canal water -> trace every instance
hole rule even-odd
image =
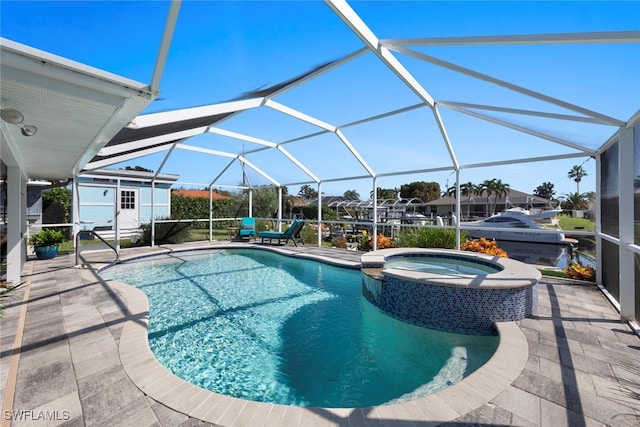
[[[498,247],[506,251],[509,257],[526,263],[545,267],[562,269],[572,262],[595,267],[595,244],[592,238],[566,236],[578,240],[578,243],[567,245],[505,241],[496,241]]]

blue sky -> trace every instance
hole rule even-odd
[[[257,88],[281,82],[359,49],[363,44],[325,4],[317,1],[289,2],[242,2],[184,1],[161,85],[161,97],[148,107],[145,113],[204,105],[225,101]],[[163,1],[57,2],[1,1],[1,33],[3,37],[142,82],[150,82],[169,4]],[[625,121],[640,108],[640,46],[636,44],[521,45],[414,48],[422,52]],[[357,2],[349,3],[379,39],[640,30],[640,2],[419,2]],[[370,53],[275,100],[336,126],[420,102],[415,95]],[[374,171],[380,173],[450,166],[450,159],[428,107],[343,131]],[[449,110],[439,109],[460,163],[464,165],[497,160],[568,153],[574,150]],[[496,105],[569,114],[560,108],[397,53],[394,54],[436,100]],[[529,192],[545,181],[555,183],[557,195],[577,190],[574,182],[565,176],[574,164],[583,164],[589,175],[580,185],[580,191],[595,191],[595,161],[585,157],[567,160],[461,170],[461,182],[499,178],[516,189]],[[323,179],[365,175],[364,170],[332,134],[285,146]],[[278,143],[318,129],[264,109],[250,111],[224,123],[220,127]],[[615,132],[615,128],[492,113],[494,117],[501,118],[595,148]],[[228,162],[183,152],[173,156],[163,171],[180,174],[180,181],[208,183]],[[280,166],[273,154],[259,153],[248,158],[281,182],[293,183],[308,179],[298,169]],[[378,187],[391,188],[413,181],[437,181],[442,187],[454,184],[455,174],[448,171],[379,178]],[[190,139],[189,144],[228,151],[255,148],[214,134]],[[371,180],[362,179],[346,182],[328,182],[322,186],[325,194],[340,194],[354,188],[366,199],[372,187]],[[129,163],[157,169],[163,156],[155,155]],[[229,185],[240,181],[239,175],[225,177]],[[257,173],[249,176],[257,184],[265,182]],[[297,193],[297,186],[290,185],[290,193]]]

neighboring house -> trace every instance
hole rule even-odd
[[[80,229],[102,231],[115,229],[116,214],[119,210],[118,222],[120,230],[129,230],[138,229],[143,224],[151,222],[152,217],[159,219],[169,218],[171,211],[170,188],[177,180],[179,176],[170,174],[156,174],[152,172],[132,170],[100,169],[78,175]],[[153,198],[152,197],[152,181],[155,176]]]
[[[521,207],[527,209],[552,209],[550,200],[537,196],[528,194],[520,191],[511,189],[507,195],[496,199],[492,194],[487,201],[486,195],[468,197],[464,195],[460,198],[461,211],[461,215],[465,220],[467,217],[474,218],[483,218],[513,207]],[[443,217],[449,217],[455,210],[456,197],[444,197],[439,199],[428,202],[427,204],[428,213]]]

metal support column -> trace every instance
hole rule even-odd
[[[633,128],[624,128],[620,130],[618,168],[619,178],[619,267],[619,286],[620,312],[621,320],[627,321],[635,320],[635,307],[634,254],[628,247],[634,243],[634,173],[635,166]]]

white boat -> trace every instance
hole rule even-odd
[[[556,215],[557,215],[563,211],[563,209],[559,207],[552,209],[532,209],[528,210],[520,207],[515,207],[507,209],[502,213],[516,213],[516,214],[520,213],[529,217],[535,220],[539,220],[552,219],[557,221]]]
[[[531,211],[521,208],[512,208],[479,221],[462,222],[460,227],[466,231],[468,236],[475,238],[486,237],[484,238],[506,241],[517,241],[560,244],[571,243],[571,240],[567,240],[562,230],[558,228],[556,215],[562,211],[562,209]]]

